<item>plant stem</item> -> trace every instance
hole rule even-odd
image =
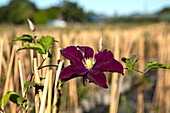
[[[148,69],[147,69],[143,72],[139,70],[136,69],[134,70],[140,73],[144,74],[150,70]],[[123,68],[127,70],[129,69],[127,68]]]
[[[46,59],[47,58],[43,58],[43,60],[38,68],[38,69],[41,68],[41,67]]]
[[[52,67],[50,66],[54,67],[58,67],[58,65],[44,65],[46,66],[39,67],[38,70],[39,70],[46,67]]]

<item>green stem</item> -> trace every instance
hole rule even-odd
[[[58,67],[58,65],[44,65],[46,66],[39,67],[38,70],[39,70],[46,67]]]
[[[39,69],[42,65],[46,59],[47,58],[43,58],[43,60],[38,68]]]
[[[135,71],[140,73],[144,74],[148,71],[150,70],[148,69],[147,69],[143,72],[139,70],[135,69]],[[127,70],[129,69],[127,68],[123,68]]]

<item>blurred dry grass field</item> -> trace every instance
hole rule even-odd
[[[45,61],[44,65],[47,64],[58,64],[58,60],[63,59],[60,55],[59,50],[65,47],[72,45],[80,45],[89,46],[96,50],[98,42],[101,36],[103,36],[103,48],[111,50],[117,60],[121,61],[121,57],[129,57],[134,54],[139,58],[139,62],[137,68],[142,71],[146,70],[145,69],[145,63],[151,61],[156,60],[161,63],[170,64],[170,26],[165,23],[158,23],[160,24],[142,25],[144,26],[134,25],[126,25],[124,28],[123,25],[118,26],[93,26],[71,26],[67,28],[57,28],[53,27],[37,26],[35,34],[38,38],[42,36],[50,35],[60,42],[56,45],[54,45],[51,51],[54,57],[50,60]],[[3,25],[0,29],[0,81],[0,98],[2,98],[5,89],[6,91],[14,91],[21,94],[21,88],[20,81],[24,83],[27,77],[32,69],[33,63],[32,54],[30,50],[23,50],[15,54],[16,49],[22,45],[19,42],[9,43],[14,37],[18,37],[24,34],[31,34],[27,26],[7,26]],[[170,83],[169,70],[158,69],[160,70],[154,70],[158,73],[153,76],[157,76],[156,84],[154,90],[153,98],[151,103],[149,103],[152,109],[148,109],[145,100],[144,96],[142,93],[145,87],[141,87],[137,88],[139,95],[136,97],[138,100],[134,109],[139,113],[143,113],[144,109],[150,112],[161,113],[168,113],[170,110]],[[83,85],[79,79],[73,79],[68,83],[64,84],[63,91],[63,98],[62,100],[61,111],[67,110],[71,111],[75,107],[79,107],[79,101],[82,97],[82,94],[79,93],[79,89],[80,85]],[[91,93],[95,94],[96,91],[100,89],[99,87],[94,85],[90,84],[92,86],[84,88],[86,94]],[[112,81],[112,85],[114,82],[118,86],[122,86],[123,81],[124,77],[116,76],[118,77],[113,79],[119,79],[119,83],[113,80]],[[9,111],[15,113],[17,108],[11,102],[7,107]],[[117,111],[118,106],[119,100],[115,103],[111,101],[112,106],[117,106],[116,108],[110,108],[110,113],[114,113],[113,111]],[[40,70],[39,75],[44,78],[47,68]],[[55,80],[56,68],[50,68],[53,72],[53,76],[52,80]],[[42,60],[41,56],[38,53],[38,66]],[[112,93],[113,97],[114,91],[117,91],[117,87],[112,87]],[[9,84],[7,84],[6,89],[5,88],[6,81],[9,75]],[[108,76],[107,75],[108,82],[110,83],[112,76]],[[128,72],[125,72],[125,77],[130,76]],[[22,74],[24,78],[20,78],[20,74]],[[65,66],[69,64],[65,61]],[[33,95],[33,91],[29,93]],[[17,63],[19,59],[20,63]],[[141,77],[144,75],[138,75]],[[112,73],[107,73],[109,75]],[[30,98],[34,97],[28,96]],[[119,93],[116,95],[120,95]]]

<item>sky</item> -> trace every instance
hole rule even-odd
[[[164,8],[165,7],[170,7],[170,0],[70,0],[68,1],[76,2],[80,5],[79,6],[83,7],[83,8],[86,12],[91,11],[92,11],[99,14],[104,14],[110,16],[117,14],[115,15],[127,15],[135,13],[154,13]],[[49,8],[49,7],[58,5],[63,0],[29,0],[32,2],[36,4],[37,8],[42,9],[44,9]],[[8,4],[10,0],[0,0],[0,6],[6,5]]]

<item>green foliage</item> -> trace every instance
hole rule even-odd
[[[11,42],[16,41],[22,41],[23,43],[27,41],[30,42],[29,44],[24,45],[20,47],[17,51],[17,52],[24,49],[29,49],[36,50],[38,53],[47,54],[47,55],[50,59],[52,56],[50,52],[49,51],[49,50],[52,46],[52,42],[59,42],[57,41],[52,37],[50,36],[43,37],[45,36],[40,37],[42,38],[40,39],[35,40],[38,42],[36,43],[31,43],[33,41],[33,40],[32,36],[28,35],[22,35],[24,36],[14,38]]]
[[[134,60],[136,57],[136,55],[132,55],[129,59],[124,57],[123,56],[122,60],[126,65],[128,69],[128,70],[132,70],[132,71],[136,72],[135,68],[133,67],[135,66],[137,61],[139,60],[137,58],[134,62]]]
[[[35,87],[43,87],[43,85],[39,83],[31,82],[26,81],[24,85],[23,91],[25,91],[29,86],[33,85]]]
[[[20,105],[25,103],[24,102],[28,101],[27,100],[23,98],[23,97],[16,93],[11,91],[10,91],[5,95],[3,96],[1,100],[1,104],[2,106],[6,106],[8,100],[13,101],[11,102],[15,103]]]
[[[28,0],[11,0],[7,6],[0,7],[0,13],[1,11],[0,19],[0,23],[7,23],[22,24],[28,22],[24,19],[28,18],[34,22],[36,24],[47,24],[45,23],[49,20],[56,19],[58,18],[63,19],[69,22],[77,22],[92,21],[94,20],[90,17],[95,14],[92,12],[88,13],[84,12],[83,8],[79,6],[76,2],[64,1],[63,1],[57,6],[46,9],[37,9],[35,5],[36,4],[34,4]]]
[[[45,54],[46,52],[44,48],[43,48],[41,44],[35,43],[31,43],[27,44],[23,46],[20,47],[17,51],[17,52],[24,49],[30,49],[35,50],[39,53]]]
[[[53,37],[49,36],[44,37],[43,35],[40,40],[39,38],[37,41],[37,42],[42,45],[42,46],[46,51],[50,51],[49,50],[52,46],[52,42],[55,41],[56,42]]]
[[[148,63],[147,62],[146,67],[149,69],[161,68],[166,69],[170,69],[170,65],[163,64],[156,62],[158,61],[153,61]]]
[[[11,23],[20,24],[24,23],[25,22],[27,21],[24,19],[28,18],[33,19],[34,15],[36,11],[36,8],[34,4],[30,2],[28,1],[30,0],[11,0],[8,6],[7,6],[2,9],[1,9],[3,13],[1,14],[4,14],[0,16],[2,16],[1,18],[5,21],[7,21]],[[6,15],[6,18],[2,18],[5,15]]]
[[[29,35],[23,35],[20,37],[16,37],[11,41],[9,42],[18,41],[22,41],[22,43],[26,42],[30,42],[30,44],[33,40],[33,37]]]
[[[133,55],[129,58],[127,58],[123,57],[122,60],[126,65],[128,70],[130,70],[136,72],[137,71],[143,73],[147,72],[149,69],[163,68],[164,69],[170,69],[170,65],[159,63],[156,61],[154,61],[146,63],[147,70],[144,72],[139,71],[134,68],[134,67],[136,64],[138,60],[137,58],[134,62],[134,60],[136,57],[136,55]]]
[[[61,14],[64,18],[66,21],[78,22],[82,22],[85,18],[85,14],[83,10],[83,8],[79,7],[77,3],[66,1],[64,1],[61,7]]]
[[[46,24],[47,21],[52,19],[56,19],[58,16],[60,12],[60,9],[57,7],[53,7],[51,8],[42,10],[38,10],[34,17],[34,20],[35,24]]]

